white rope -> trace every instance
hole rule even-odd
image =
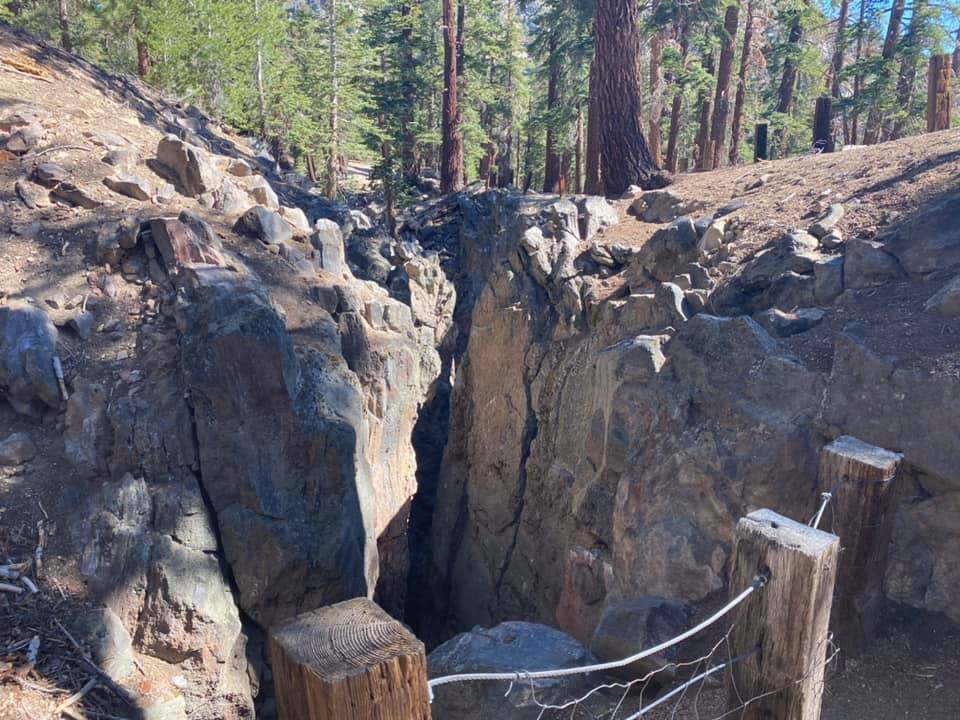
[[[704,621],[673,638],[650,648],[620,660],[579,667],[550,669],[530,672],[524,671],[492,673],[486,672],[455,674],[432,679],[427,682],[431,700],[433,699],[433,689],[438,686],[453,683],[475,681],[509,681],[513,682],[570,676],[610,670],[627,666],[663,651],[687,639],[713,624],[727,614],[768,581],[765,575],[754,578],[754,582],[726,605]]]
[[[817,530],[825,510],[832,499],[833,493],[831,492],[825,492],[821,493],[822,503],[819,509],[815,515],[808,524]]]

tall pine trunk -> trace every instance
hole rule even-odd
[[[804,31],[802,19],[802,11],[797,9],[793,18],[788,39],[789,48],[787,56],[784,62],[781,80],[778,90],[778,101],[776,107],[776,113],[788,114],[792,108],[795,89],[799,70],[798,55],[800,51],[800,43],[803,37]],[[775,147],[778,157],[785,157],[787,153],[786,146],[786,132],[779,128],[775,134]]]
[[[604,192],[600,172],[600,110],[598,104],[598,95],[596,79],[596,60],[591,63],[589,83],[589,97],[586,140],[584,191],[588,194],[601,196]]]
[[[661,187],[669,182],[654,163],[645,140],[641,121],[640,40],[639,5],[635,0],[596,0],[594,27],[597,102],[600,121],[601,169],[606,194],[614,196],[620,195],[631,185],[638,185],[644,188]]]
[[[400,112],[400,144],[399,157],[402,177],[413,180],[420,171],[414,127],[414,114],[417,103],[416,86],[414,80],[416,69],[416,62],[414,56],[412,16],[410,3],[402,3],[399,8],[402,25],[400,50],[402,67],[401,75],[403,102]]]
[[[513,144],[513,128],[515,120],[514,95],[514,84],[513,61],[508,59],[507,64],[506,91],[508,104],[507,109],[506,126],[502,134],[501,150],[498,159],[497,183],[499,187],[508,187],[514,183],[512,164]],[[514,40],[515,0],[507,0],[506,9],[506,21],[508,25],[506,57],[512,59],[514,47]]]
[[[261,0],[255,0],[254,5],[256,22],[258,27],[255,44],[256,49],[255,70],[255,83],[258,99],[260,133],[262,138],[266,139],[268,134],[266,101],[264,83],[262,40],[259,30],[260,25],[261,5]],[[279,153],[277,158],[279,161]]]
[[[583,181],[582,177],[583,167],[583,155],[584,125],[582,105],[578,102],[577,109],[577,115],[575,145],[574,179],[573,188],[573,192],[580,195],[583,191]]]
[[[458,100],[458,64],[457,21],[453,0],[442,0],[442,17],[444,33],[444,78],[441,165],[441,190],[446,193],[459,191],[463,186],[463,143],[461,133]]]
[[[339,63],[337,41],[337,0],[328,0],[329,25],[328,30],[329,58],[329,67],[331,75],[331,94],[329,122],[330,140],[327,157],[326,197],[330,199],[336,199],[338,191],[339,121]]]
[[[67,0],[58,0],[58,18],[59,22],[62,48],[68,52],[73,52],[73,46],[70,28],[68,3]]]
[[[910,25],[901,44],[901,61],[897,85],[897,105],[906,115],[901,113],[890,125],[886,134],[886,140],[902,138],[910,115],[910,110],[914,97],[914,90],[918,66],[917,59],[920,51],[918,36],[923,34],[926,22],[925,13],[925,7],[927,0],[914,0]]]
[[[889,83],[892,75],[892,64],[899,41],[903,15],[905,10],[905,0],[895,0],[889,14],[888,27],[882,54],[883,64],[877,80],[882,92]],[[883,119],[881,109],[875,103],[868,116],[864,132],[864,144],[874,144],[879,141],[881,124]]]
[[[706,153],[709,137],[712,113],[712,103],[707,90],[702,90],[698,93],[699,123],[695,146],[695,165],[697,169],[704,169],[706,165]],[[711,51],[703,60],[704,70],[711,76],[715,76],[715,57]]]
[[[679,159],[679,136],[682,119],[682,112],[684,85],[681,81],[677,83],[672,102],[670,126],[669,130],[667,152],[667,170],[672,173],[676,173]],[[689,33],[690,27],[689,22],[685,18],[680,28],[681,72],[685,72],[686,68],[689,48]]]
[[[661,134],[662,100],[662,65],[663,33],[656,30],[651,36],[650,45],[650,63],[649,70],[651,105],[648,132],[649,151],[654,163],[658,166],[662,165]],[[651,13],[656,13],[660,0],[654,0],[651,9]]]
[[[546,130],[544,175],[543,192],[548,193],[559,193],[562,173],[560,153],[557,148],[557,131],[554,125],[553,112],[558,106],[560,101],[559,90],[561,68],[557,62],[552,62],[549,68],[547,98],[547,110],[550,117]],[[549,54],[551,58],[556,51],[556,35],[550,37],[549,46]]]
[[[730,5],[725,9],[724,26],[718,70],[713,114],[707,160],[711,169],[720,166],[724,151],[727,121],[729,114],[729,89],[733,66],[739,17],[739,5]]]
[[[849,134],[845,139],[847,143],[857,144],[859,136],[859,122],[860,112],[858,108],[858,103],[863,91],[864,77],[862,70],[858,70],[854,78],[853,98],[854,102],[854,109],[852,115]],[[863,41],[867,4],[867,0],[860,0],[859,11],[859,18],[857,26],[857,38],[854,61],[858,68],[863,52]]]
[[[837,29],[835,39],[834,50],[831,63],[828,85],[832,99],[840,99],[840,76],[843,68],[846,43],[846,34],[849,17],[850,0],[841,0],[840,9],[837,21]]]
[[[747,89],[747,83],[752,50],[753,35],[754,1],[750,0],[747,7],[747,14],[744,32],[741,59],[738,75],[738,80],[731,131],[731,145],[729,155],[730,165],[736,165],[740,159],[739,155],[743,116]]]

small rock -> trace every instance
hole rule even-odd
[[[117,168],[123,173],[130,173],[139,161],[139,156],[135,151],[126,149],[120,150],[112,150],[102,157],[101,161],[107,164]]]
[[[686,274],[680,274],[673,278],[672,282],[678,287],[684,291],[693,289],[692,282],[690,275]]]
[[[590,650],[601,660],[618,660],[673,637],[684,629],[692,613],[690,608],[681,602],[660,597],[641,597],[616,600],[608,603],[604,609],[591,641]],[[675,647],[664,651],[663,655],[650,657],[635,664],[613,671],[617,676],[631,679],[662,668],[668,663],[681,659]]]
[[[157,152],[157,160],[175,173],[180,182],[183,192],[190,197],[197,197],[205,193],[214,191],[221,185],[222,178],[208,161],[200,149],[187,143],[173,135],[167,135],[159,141]]]
[[[249,177],[252,173],[251,166],[245,160],[238,158],[231,158],[226,165],[225,169],[228,173],[237,177]]]
[[[807,331],[821,322],[825,315],[824,311],[817,308],[809,308],[799,309],[794,312],[784,312],[775,308],[771,308],[755,315],[754,320],[770,334],[776,337],[787,337]]]
[[[35,446],[29,437],[23,433],[15,433],[0,441],[0,465],[7,466],[18,466],[33,459],[37,452]]]
[[[279,210],[279,214],[296,230],[304,234],[309,235],[311,231],[311,226],[304,212],[299,208],[290,208],[282,205]]]
[[[261,176],[257,176],[254,180],[248,192],[254,199],[257,203],[272,210],[278,210],[280,206],[278,197],[273,189],[267,180]]]
[[[831,232],[842,219],[845,213],[843,205],[834,202],[829,208],[825,216],[820,219],[809,228],[809,233],[817,238],[822,238]]]
[[[90,312],[83,311],[76,314],[68,320],[67,325],[83,340],[88,340],[92,334],[95,324],[95,316]]]
[[[948,317],[955,317],[960,316],[960,275],[951,281],[928,300],[924,305],[924,309],[929,312],[937,312],[942,315]]]
[[[343,275],[345,268],[345,249],[342,234],[336,222],[328,219],[318,219],[315,225],[314,233],[311,238],[311,243],[315,250],[314,257],[317,266],[338,277]]]
[[[817,261],[814,265],[814,296],[817,302],[822,304],[831,303],[844,292],[843,277],[844,257],[829,257]]]
[[[710,224],[704,233],[700,241],[700,248],[703,253],[710,254],[720,249],[723,243],[726,226],[726,221],[722,219],[717,219]]]
[[[38,187],[33,183],[23,180],[19,180],[15,182],[15,190],[17,194],[29,209],[35,209],[49,207],[51,204],[48,191]]]
[[[834,250],[840,248],[843,244],[843,239],[841,231],[837,228],[834,228],[820,239],[820,247],[829,250]]]
[[[121,195],[142,201],[150,201],[151,191],[149,184],[143,179],[134,175],[118,175],[104,178],[103,184],[113,191]]]
[[[257,238],[268,245],[275,245],[289,240],[293,237],[290,225],[277,213],[262,206],[257,206],[250,209],[239,218],[234,227],[235,231],[247,236]]]
[[[84,133],[88,140],[95,145],[107,148],[117,148],[125,146],[128,144],[126,139],[112,132],[98,130],[96,131],[88,131]]]
[[[767,184],[771,177],[769,173],[763,174],[752,183],[746,187],[746,190],[752,190],[757,189]]]
[[[714,213],[714,217],[719,218],[730,214],[746,206],[746,202],[742,200],[733,200],[720,208]]]
[[[35,168],[31,178],[36,182],[46,187],[50,188],[54,187],[60,183],[66,181],[68,174],[66,170],[60,166],[53,163],[41,163]]]
[[[855,239],[845,244],[844,282],[847,287],[858,289],[884,284],[889,281],[902,277],[903,272],[897,259],[885,250],[885,246],[882,242],[863,239]]]
[[[101,207],[102,203],[91,195],[84,189],[72,183],[66,182],[62,182],[50,191],[50,197],[62,201],[71,205],[88,209],[95,209]]]
[[[54,295],[50,296],[44,298],[44,302],[53,309],[61,309],[65,304],[65,300],[62,292]]]
[[[73,296],[70,300],[68,300],[65,306],[65,309],[70,310],[74,309],[83,305],[84,295],[78,294]]]
[[[163,182],[158,188],[156,192],[155,199],[158,204],[167,204],[173,201],[176,196],[176,191],[174,186],[167,182]]]
[[[359,210],[351,210],[350,213],[351,220],[356,230],[367,230],[372,228],[373,224],[370,218],[366,214]]]

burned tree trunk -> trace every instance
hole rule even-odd
[[[587,123],[585,159],[585,174],[584,191],[588,194],[603,195],[603,188],[600,173],[600,112],[597,101],[598,97],[596,86],[596,61],[591,64],[589,87],[589,102]]]
[[[727,120],[729,113],[729,89],[735,51],[735,47],[739,18],[739,5],[731,5],[726,8],[724,20],[724,32],[717,74],[717,80],[709,147],[709,164],[712,169],[720,166],[723,155]]]
[[[731,131],[731,144],[729,158],[730,164],[736,164],[739,160],[739,148],[742,129],[743,114],[746,96],[747,80],[752,50],[753,30],[753,17],[754,9],[753,0],[749,1],[747,9],[747,15],[744,33],[740,66],[738,76],[738,82]]]

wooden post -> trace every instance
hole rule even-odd
[[[269,644],[280,720],[430,720],[430,703],[427,683],[425,650],[423,644],[402,625],[369,600],[358,598],[303,614],[274,626],[270,631]]]
[[[841,548],[833,614],[833,628],[840,647],[846,655],[858,655],[875,633],[883,596],[882,587],[894,514],[890,506],[892,484],[901,463],[902,455],[863,442],[853,437],[842,436],[822,449],[819,470],[819,484],[821,492],[832,492],[833,496],[821,522],[821,527],[830,528],[839,535]]]
[[[677,172],[682,173],[687,172],[689,168],[690,164],[690,158],[686,157],[682,158],[679,158]]]
[[[929,65],[928,82],[927,131],[932,132],[949,129],[951,122],[950,118],[951,104],[950,94],[951,66],[951,54],[939,54],[931,56]]]
[[[829,97],[817,97],[815,109],[813,129],[813,143],[814,149],[820,152],[827,153],[833,152],[835,148],[832,130],[832,99]]]
[[[755,125],[754,144],[754,161],[763,160],[767,160],[769,156],[768,153],[768,123],[758,123]]]
[[[736,530],[730,589],[734,596],[753,582],[756,576],[766,573],[769,577],[766,585],[738,606],[734,614],[731,641],[734,656],[754,653],[733,666],[728,681],[728,710],[742,720],[819,720],[820,715],[832,596],[837,568],[839,542],[837,537],[782,516],[763,508],[741,519]],[[741,709],[743,702],[757,698]]]

